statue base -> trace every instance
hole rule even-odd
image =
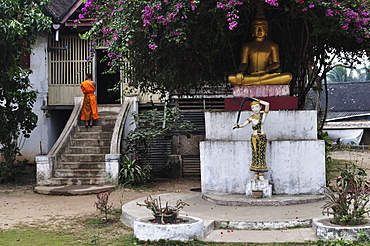
[[[254,192],[252,191],[262,191],[262,198],[270,198],[272,195],[272,185],[268,183],[270,182],[267,180],[256,180],[252,179],[246,182],[246,196],[249,197],[254,197],[252,193]]]
[[[270,97],[285,96],[289,96],[290,94],[290,86],[288,85],[254,85],[252,86],[237,86],[233,87],[233,96],[236,97]]]

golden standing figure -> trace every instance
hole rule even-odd
[[[267,138],[263,128],[267,115],[269,112],[269,103],[265,101],[252,98],[253,101],[250,104],[253,115],[248,118],[243,124],[239,125],[240,124],[235,124],[234,128],[242,128],[246,126],[250,123],[252,123],[252,129],[253,131],[251,137],[252,159],[252,163],[249,169],[255,173],[254,180],[265,180],[263,174],[263,173],[268,171],[268,168],[266,164],[266,152]],[[262,108],[263,104],[265,107],[264,111],[261,112]]]
[[[239,66],[237,74],[232,74],[228,76],[228,80],[232,85],[237,86],[260,85],[282,85],[289,84],[292,78],[291,73],[278,73],[272,71],[280,68],[279,48],[277,44],[266,39],[268,30],[268,24],[261,10],[259,10],[255,20],[253,22],[253,34],[254,40],[246,44],[244,44],[241,50],[241,62]]]

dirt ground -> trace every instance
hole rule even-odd
[[[96,195],[70,196],[52,196],[37,194],[33,192],[32,185],[27,185],[9,188],[0,186],[0,230],[9,229],[20,223],[29,224],[29,225],[41,223],[58,223],[77,216],[87,215],[97,213],[94,203],[97,200]],[[131,200],[155,194],[174,192],[191,192],[190,188],[200,188],[200,179],[181,179],[177,180],[167,180],[159,181],[148,184],[146,188],[142,190],[124,189],[114,191],[111,195],[109,200],[115,208],[120,208],[121,205]],[[370,150],[349,150],[333,151],[330,156],[335,159],[342,159],[351,161],[356,163],[364,168],[370,168]]]
[[[33,192],[31,184],[27,186],[19,186],[11,188],[7,187],[0,187],[0,230],[10,229],[20,223],[29,225],[43,223],[62,223],[64,219],[69,219],[78,216],[87,215],[97,213],[94,203],[97,200],[96,195],[68,196],[53,196],[37,194]],[[184,179],[159,181],[148,184],[144,190],[123,189],[114,191],[110,196],[109,203],[113,202],[113,208],[120,208],[122,204],[132,200],[150,195],[157,194],[175,192],[191,192],[190,188],[200,188],[200,179]]]

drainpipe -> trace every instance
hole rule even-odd
[[[166,92],[165,98],[164,111],[164,115],[162,128],[164,129],[166,126],[166,112],[169,98],[169,94],[170,96],[169,92]]]

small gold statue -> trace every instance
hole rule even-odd
[[[249,169],[255,173],[254,180],[264,180],[264,172],[268,172],[268,168],[266,164],[266,152],[267,138],[263,128],[267,115],[269,111],[269,103],[265,101],[254,98],[249,99],[253,101],[250,104],[253,115],[248,118],[244,123],[240,125],[237,123],[235,124],[233,129],[238,128],[242,128],[246,126],[250,123],[252,123],[252,129],[253,131],[251,136],[252,158],[252,163]],[[262,105],[266,106],[265,107],[264,111],[261,113]]]
[[[241,52],[241,62],[239,66],[237,74],[232,74],[228,76],[228,80],[232,85],[237,86],[260,85],[284,85],[289,83],[292,78],[292,74],[288,73],[278,73],[272,71],[280,68],[279,48],[277,44],[266,39],[268,30],[268,23],[263,14],[261,9],[259,9],[256,18],[253,22],[253,34],[254,40],[248,43],[243,45]]]

